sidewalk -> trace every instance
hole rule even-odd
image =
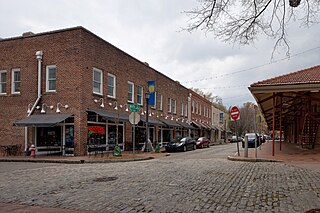
[[[71,164],[94,163],[110,163],[121,162],[138,161],[147,160],[164,157],[168,155],[168,153],[164,152],[157,153],[153,152],[146,152],[136,151],[134,155],[131,151],[123,151],[121,156],[113,156],[113,153],[109,153],[99,154],[87,156],[76,156],[72,157],[56,156],[37,156],[33,158],[29,156],[0,156],[0,162],[24,162],[45,163],[60,163]]]
[[[275,152],[273,157],[272,152],[272,141],[268,141],[264,143],[263,142],[262,146],[257,148],[257,159],[255,156],[255,148],[249,148],[248,154],[248,158],[244,158],[244,150],[240,147],[240,156],[238,156],[236,152],[234,156],[228,156],[229,160],[252,161],[277,161],[286,163],[299,165],[306,164],[310,165],[314,164],[316,165],[320,165],[320,146],[315,145],[315,149],[302,149],[299,145],[291,143],[282,142],[282,149],[280,152],[280,146],[279,141],[275,141]],[[241,146],[241,143],[238,144]]]

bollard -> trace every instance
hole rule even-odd
[[[248,157],[248,136],[245,136],[245,140],[244,144],[245,142],[244,156],[244,157]]]
[[[32,144],[30,148],[31,156],[33,158],[37,157],[36,156],[36,149],[34,145]]]

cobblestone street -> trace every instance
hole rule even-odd
[[[100,212],[291,212],[304,212],[311,209],[320,207],[320,174],[314,171],[281,163],[227,161],[226,156],[235,152],[235,144],[229,144],[183,153],[173,153],[169,156],[164,158],[137,162],[89,164],[29,164],[23,167],[18,165],[23,163],[0,163],[0,202],[48,207],[95,211]]]

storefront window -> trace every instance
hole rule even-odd
[[[62,144],[62,135],[61,126],[56,126],[54,127],[38,127],[37,130],[37,147],[48,146],[61,146]]]
[[[117,125],[109,125],[108,128],[108,142],[109,150],[114,150],[115,144],[116,146],[116,139],[118,134],[118,145],[122,150],[123,148],[124,141],[123,134],[123,126],[121,125],[118,126],[118,132],[117,129]]]

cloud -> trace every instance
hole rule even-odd
[[[210,91],[215,95],[221,96],[226,106],[235,105],[241,105],[245,101],[255,101],[247,88],[252,83],[306,68],[319,64],[320,58],[320,49],[312,49],[320,45],[320,29],[316,26],[309,28],[302,28],[296,23],[289,24],[287,31],[292,55],[291,59],[285,59],[285,52],[282,48],[275,52],[273,60],[271,60],[271,54],[274,48],[275,40],[268,39],[262,36],[251,46],[240,46],[224,43],[215,39],[212,34],[201,31],[190,33],[180,30],[188,25],[188,17],[183,12],[196,7],[199,2],[192,0],[147,0],[89,0],[60,0],[52,1],[48,0],[36,1],[12,0],[4,2],[0,10],[0,18],[1,32],[0,37],[4,38],[18,36],[27,31],[32,31],[36,33],[78,26],[82,26],[136,58],[144,62],[148,62],[150,66],[188,87],[201,88],[206,91]]]

